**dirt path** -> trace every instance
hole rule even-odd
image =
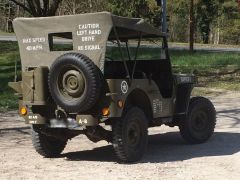
[[[135,164],[127,165],[117,163],[111,145],[104,142],[100,142],[96,144],[92,143],[83,136],[79,136],[70,141],[63,153],[62,157],[55,159],[44,159],[37,154],[32,147],[30,137],[30,129],[13,113],[0,114],[0,179],[60,179],[151,179],[215,179],[220,180],[239,179],[240,173],[240,93],[226,92],[211,98],[214,103],[218,113],[216,132],[208,143],[199,145],[186,145],[181,138],[177,128],[160,127],[150,129],[150,140],[147,153],[142,161]]]

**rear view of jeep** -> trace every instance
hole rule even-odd
[[[113,144],[114,149],[119,160],[125,162],[133,162],[141,159],[147,148],[149,127],[165,125],[173,127],[178,125],[182,136],[188,143],[202,143],[208,140],[213,134],[216,120],[216,115],[214,107],[208,99],[201,97],[190,97],[197,78],[192,74],[172,74],[166,34],[148,24],[143,19],[119,17],[107,12],[80,15],[37,18],[19,18],[14,21],[14,29],[17,37],[20,50],[22,70],[22,81],[8,83],[17,93],[19,97],[19,113],[32,128],[32,139],[33,145],[37,152],[44,157],[56,157],[60,155],[69,140],[81,134],[85,134],[92,142],[104,140]]]

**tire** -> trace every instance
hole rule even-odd
[[[53,137],[47,136],[41,133],[41,131],[36,127],[32,126],[31,131],[31,133],[32,143],[37,153],[46,158],[49,158],[58,157],[64,149],[67,143],[67,140],[59,140]]]
[[[132,162],[140,160],[144,154],[146,150],[148,142],[148,125],[146,117],[143,111],[140,109],[136,107],[131,107],[125,114],[121,119],[117,120],[113,126],[113,146],[116,154],[120,161],[125,162]]]
[[[58,105],[62,108],[67,112],[77,113],[78,112],[83,112],[88,110],[94,106],[99,99],[102,87],[102,76],[99,69],[97,67],[89,58],[84,55],[76,53],[68,53],[61,56],[55,60],[50,69],[48,81],[49,86],[49,90],[54,101]]]
[[[214,107],[212,103],[207,99],[203,97],[195,97],[190,100],[187,116],[186,119],[180,121],[179,127],[181,135],[185,141],[191,144],[198,144],[206,142],[212,135],[214,133],[214,129],[216,124],[216,112]]]

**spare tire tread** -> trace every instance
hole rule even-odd
[[[66,111],[69,112],[83,112],[88,110],[95,105],[100,96],[100,91],[102,84],[101,77],[96,65],[86,56],[82,54],[76,53],[67,53],[57,58],[50,68],[49,79],[48,78],[49,89],[53,99],[56,103],[58,105]],[[63,66],[67,64],[68,63],[69,63],[75,66],[80,69],[83,73],[86,79],[87,83],[87,91],[82,101],[76,102],[75,103],[71,102],[67,102],[62,99],[60,94],[57,90],[57,86],[56,84],[57,76],[61,73],[59,73],[61,66]]]

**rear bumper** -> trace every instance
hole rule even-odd
[[[99,124],[99,120],[91,115],[77,115],[75,119],[69,117],[65,118],[57,119],[56,118],[48,119],[44,117],[39,114],[28,113],[27,115],[21,117],[25,118],[24,119],[26,124],[37,124],[41,125],[45,124],[49,126],[51,128],[74,128],[81,127],[96,126]]]

